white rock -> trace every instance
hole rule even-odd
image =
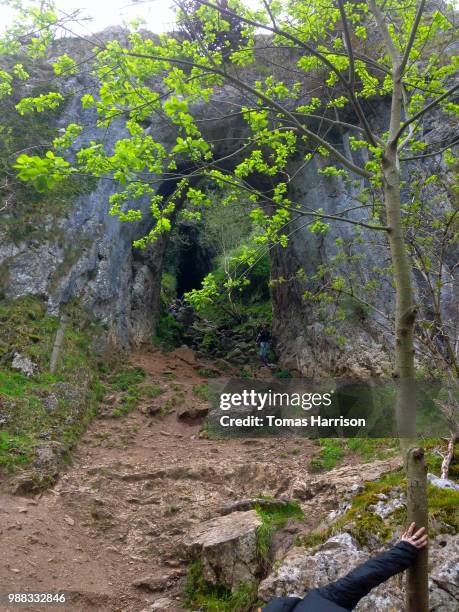
[[[434,474],[428,473],[427,478],[430,484],[439,488],[445,489],[449,489],[459,491],[459,485],[448,479],[443,479],[436,476]]]
[[[399,508],[405,507],[406,503],[400,498],[396,498],[387,502],[383,501],[378,501],[376,504],[369,506],[368,510],[378,515],[383,519],[386,518],[392,514]]]
[[[28,377],[32,377],[38,368],[38,367],[30,358],[19,353],[15,353],[13,358],[12,365],[12,369],[19,371]]]

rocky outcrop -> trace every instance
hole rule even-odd
[[[348,572],[352,568],[364,562],[369,556],[368,552],[361,549],[353,538],[347,533],[340,533],[330,538],[314,551],[308,551],[301,547],[293,547],[285,557],[279,567],[260,583],[258,595],[264,602],[275,596],[294,596],[303,597],[306,592],[334,581]],[[457,610],[459,600],[457,587],[459,575],[458,551],[459,539],[451,536],[439,536],[431,546],[429,551],[431,568],[429,585],[430,597],[430,610],[446,612]],[[359,612],[381,612],[389,610],[401,610],[404,606],[403,578],[395,576],[387,582],[373,590],[363,598],[356,608]]]
[[[351,466],[338,467],[329,471],[326,478],[320,475],[312,478],[306,478],[299,476],[290,482],[288,490],[288,494],[292,499],[307,500],[315,499],[321,495],[334,495],[338,499],[349,501],[358,491],[363,489],[364,483],[377,480],[387,473],[398,469],[403,465],[400,456],[387,459],[377,460],[367,464]]]

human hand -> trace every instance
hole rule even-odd
[[[423,527],[416,531],[416,525],[413,521],[406,531],[401,535],[401,541],[404,541],[414,546],[418,549],[422,549],[427,545],[428,539],[428,535],[425,528]]]

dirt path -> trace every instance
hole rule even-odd
[[[247,496],[282,494],[295,474],[302,473],[316,449],[310,441],[290,439],[273,440],[209,440],[198,437],[200,426],[178,421],[175,411],[163,416],[150,416],[136,409],[124,418],[96,418],[76,448],[72,464],[52,489],[36,499],[16,497],[0,492],[0,533],[3,562],[0,569],[0,592],[3,596],[2,610],[140,611],[164,597],[177,603],[160,609],[181,610],[180,596],[187,565],[181,545],[181,539],[191,525],[216,515],[220,506]],[[205,382],[193,366],[178,358],[175,353],[164,354],[158,351],[135,354],[131,360],[148,372],[147,383],[165,386],[165,392],[156,401],[166,402],[174,393],[190,406],[197,401],[193,388]],[[3,594],[20,592],[39,593],[65,593],[68,601],[63,605],[8,605]],[[317,522],[320,516],[310,519]]]

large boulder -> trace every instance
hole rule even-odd
[[[207,404],[203,404],[197,402],[190,405],[185,404],[177,408],[176,413],[177,419],[182,421],[189,422],[195,421],[206,417],[209,409]]]
[[[174,357],[190,366],[196,366],[196,356],[193,350],[186,345],[182,345],[182,346],[174,350],[172,354]]]
[[[349,502],[354,495],[363,489],[364,483],[377,480],[387,473],[399,469],[403,463],[399,456],[386,459],[372,461],[372,463],[341,466],[328,471],[325,479],[322,474],[305,479],[301,474],[296,478],[291,480],[287,493],[288,497],[304,501],[311,499],[323,494],[332,495],[344,502]]]
[[[260,570],[259,562],[257,558],[257,541],[256,532],[262,521],[254,510],[243,512],[235,512],[229,515],[221,516],[195,526],[184,539],[184,545],[191,557],[201,557],[203,565],[203,577],[209,584],[226,586],[235,590],[240,583],[254,582]]]

